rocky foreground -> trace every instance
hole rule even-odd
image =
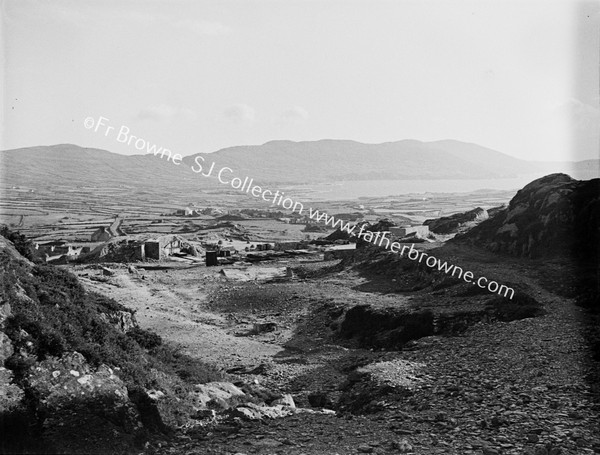
[[[380,371],[354,375],[349,381],[355,381],[352,400],[346,397],[352,412],[339,412],[335,415],[300,413],[279,419],[243,420],[222,424],[203,431],[192,431],[156,448],[157,453],[218,454],[262,453],[267,454],[337,454],[372,453],[456,454],[585,454],[600,453],[599,413],[600,406],[590,384],[593,374],[584,333],[585,312],[568,301],[536,287],[540,299],[544,301],[548,313],[544,316],[494,324],[478,323],[459,336],[421,338],[400,352],[372,353],[370,360],[384,367]],[[414,366],[408,373],[401,368],[407,364]]]

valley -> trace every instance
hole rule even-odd
[[[546,455],[598,453],[599,370],[594,323],[594,252],[584,246],[597,243],[597,180],[579,181],[559,173],[540,178],[522,188],[440,193],[432,191],[333,199],[300,183],[271,183],[291,198],[379,236],[383,233],[406,245],[515,290],[509,299],[342,231],[210,180],[194,181],[184,174],[176,183],[167,177],[159,186],[148,174],[132,185],[116,175],[101,185],[88,165],[89,181],[3,181],[0,222],[28,238],[32,264],[16,266],[23,259],[6,244],[1,248],[9,278],[22,266],[34,271],[8,283],[12,309],[6,310],[6,334],[2,331],[8,378],[4,386],[21,388],[33,397],[49,392],[51,401],[32,402],[30,410],[54,405],[53,420],[38,414],[40,441],[66,453],[95,453],[95,436],[108,443],[106,433],[80,438],[81,430],[66,438],[60,427],[70,428],[72,393],[88,393],[86,382],[64,383],[62,371],[100,383],[93,400],[108,399],[102,388],[123,380],[120,404],[107,410],[95,401],[75,413],[82,426],[99,419],[117,435],[109,442],[125,453],[171,454],[421,454]],[[99,320],[82,326],[85,342],[73,337],[67,316],[29,320],[31,301],[43,311],[71,311],[74,300],[97,295],[92,312]],[[69,272],[55,294],[27,281]],[[137,349],[135,362],[110,350]],[[130,410],[126,420],[117,424],[114,415],[123,407]],[[50,383],[37,380],[35,370],[51,376]],[[100,379],[108,367],[110,379]],[[52,329],[35,328],[50,322]],[[28,361],[40,369],[27,370]]]

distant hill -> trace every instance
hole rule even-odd
[[[259,146],[241,146],[222,149],[210,155],[211,159],[235,169],[252,171],[252,175],[271,181],[276,180],[311,181],[422,179],[458,179],[514,177],[536,171],[536,165],[478,145],[452,141],[426,142],[407,140],[377,144],[367,144],[346,140],[321,140],[309,142],[271,141]],[[193,162],[195,155],[186,159]]]
[[[157,182],[157,177],[165,175],[167,179],[176,179],[181,173],[177,167],[152,156],[137,155],[133,156],[126,156],[106,151],[101,149],[85,148],[70,144],[32,147],[0,152],[0,166],[3,180],[9,185],[46,184],[59,183],[66,186],[71,182],[74,186],[87,185],[96,187],[101,186],[117,186],[137,182],[144,183]]]
[[[378,144],[367,144],[345,140],[322,140],[309,142],[273,141],[257,146],[242,146],[226,148],[213,153],[199,154],[185,157],[182,164],[178,166],[152,155],[125,156],[99,149],[85,148],[69,144],[23,148],[0,152],[0,163],[3,180],[10,185],[21,185],[28,182],[82,186],[132,185],[145,184],[154,186],[175,187],[192,181],[196,187],[208,183],[199,177],[190,170],[198,156],[205,158],[206,170],[214,160],[216,170],[228,165],[239,176],[249,176],[257,182],[270,183],[277,182],[288,183],[331,182],[344,180],[445,179],[473,179],[508,178],[543,171],[558,171],[570,166],[574,169],[598,170],[598,160],[576,163],[540,163],[525,161],[478,145],[451,140],[431,142],[408,140]]]

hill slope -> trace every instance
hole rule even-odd
[[[210,154],[206,153],[185,157],[182,164],[177,166],[160,157],[149,155],[126,156],[102,150],[66,144],[18,149],[0,152],[0,164],[4,181],[10,185],[21,185],[26,182],[55,183],[95,186],[133,184],[163,185],[167,188],[179,186],[187,181],[196,186],[208,183],[190,170],[198,156],[204,158],[207,169],[214,160],[216,171],[226,165],[241,175],[248,175],[257,181],[297,183],[349,180],[412,179],[477,179],[515,177],[548,168],[549,164],[528,162],[481,146],[455,141],[422,142],[413,140],[375,144],[370,144],[341,140],[322,140],[309,142],[274,141],[258,146],[243,146],[226,148]],[[593,164],[587,163],[587,168],[594,168]]]
[[[520,190],[510,202],[508,207],[455,240],[481,246],[487,249],[517,256],[536,257],[567,256],[574,258],[590,260],[597,262],[600,233],[600,179],[581,181],[575,180],[564,174],[551,174],[530,183]]]

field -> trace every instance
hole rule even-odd
[[[50,187],[14,186],[1,188],[2,198],[0,202],[0,222],[20,231],[36,241],[64,240],[68,242],[89,242],[91,235],[99,226],[109,226],[118,216],[122,221],[121,228],[125,234],[184,234],[188,237],[215,222],[216,216],[173,216],[175,210],[188,206],[198,209],[217,208],[226,213],[235,213],[242,209],[273,210],[282,208],[269,205],[263,201],[220,186],[193,191],[187,187],[180,189],[174,188],[158,191],[150,187],[128,186],[123,185],[112,187],[79,187],[75,191],[72,186],[55,184]],[[342,200],[296,199],[292,187],[282,189],[296,201],[302,202],[306,214],[310,206],[333,215],[340,213],[361,213],[366,220],[375,221],[379,218],[389,218],[401,224],[421,224],[424,220],[470,210],[476,207],[489,208],[507,203],[515,191],[492,191],[448,194],[438,193],[411,194],[392,197],[362,198],[356,201]],[[264,218],[238,222],[250,232],[253,240],[268,241],[300,240],[306,236],[302,231],[304,225],[295,225]]]

